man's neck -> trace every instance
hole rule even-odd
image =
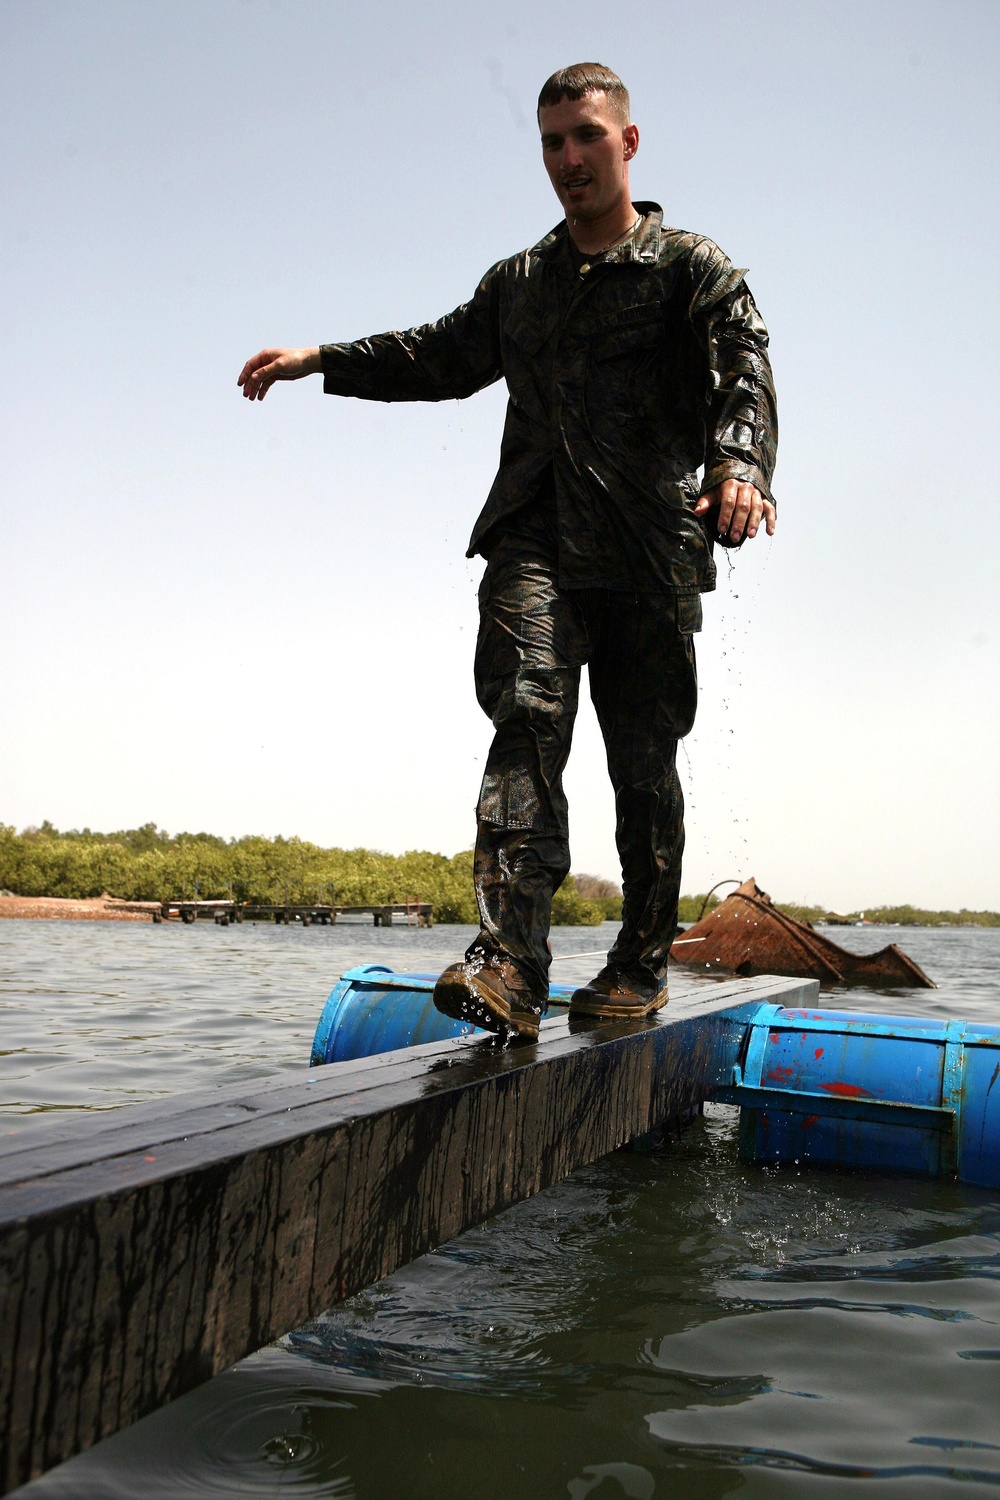
[[[575,220],[571,215],[567,215],[567,225],[570,236],[578,250],[585,255],[595,255],[612,246],[627,235],[634,225],[637,213],[629,198],[625,197],[611,209],[597,219],[586,221]]]

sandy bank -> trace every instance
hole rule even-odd
[[[44,897],[28,897],[4,894],[0,896],[0,918],[12,918],[50,920],[88,920],[149,921],[160,914],[159,902],[125,902],[106,895],[97,898],[79,899]]]

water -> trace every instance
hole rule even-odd
[[[207,1497],[540,1497],[651,1500],[655,1497],[979,1497],[1000,1485],[1000,1211],[994,1195],[954,1184],[740,1165],[736,1154],[734,1110],[716,1106],[676,1144],[649,1158],[620,1152],[409,1266],[181,1400],[19,1492],[27,1500]],[[339,970],[362,961],[431,970],[461,952],[468,930],[226,928],[0,923],[0,1113],[98,1107],[302,1067],[323,1000]],[[850,994],[851,1007],[996,1021],[1000,1012],[1000,930],[866,929],[834,929],[833,938],[861,952],[895,939],[941,984],[937,991]],[[613,929],[556,931],[557,954],[602,947]],[[559,964],[561,978],[588,978],[596,961]]]

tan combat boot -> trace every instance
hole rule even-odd
[[[656,985],[629,977],[608,964],[589,984],[573,992],[569,1010],[570,1017],[592,1017],[622,1019],[643,1018],[668,1004],[667,981],[665,977]]]
[[[533,1039],[537,1038],[541,1019],[547,1007],[547,995],[541,996],[531,988],[512,960],[501,955],[473,952],[472,956],[447,968],[438,979],[433,996],[435,1007],[445,1015],[495,1033],[510,1031]]]

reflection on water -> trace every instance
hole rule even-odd
[[[736,1111],[718,1105],[676,1143],[651,1157],[618,1153],[420,1260],[164,1410],[24,1490],[25,1500],[150,1496],[457,1497],[750,1497],[982,1496],[1000,1485],[1000,1208],[982,1191],[952,1184],[741,1165],[736,1158]],[[30,993],[74,998],[94,1087],[107,1103],[133,1057],[164,1092],[206,1081],[214,1066],[238,1070],[300,1066],[333,970],[368,959],[421,969],[461,948],[465,934],[359,930],[354,952],[332,954],[328,930],[136,929],[95,948],[92,988],[104,987],[87,1020],[87,934],[68,938],[47,970],[42,950],[48,934],[23,938],[38,960]],[[863,948],[896,938],[943,987],[892,999],[891,1009],[997,1020],[999,932],[865,931],[845,934]],[[8,1100],[13,1078],[21,1101],[46,1099],[29,1051],[1,1076]],[[70,1079],[74,1042],[62,1036],[48,1055],[65,1102],[86,1102]],[[593,928],[559,932],[554,945],[570,953],[597,946]],[[34,1036],[59,1028],[56,998],[34,1005]],[[101,1039],[115,1035],[114,1007],[130,1015],[118,1028],[118,1051],[101,1073]],[[143,960],[123,978],[132,932]],[[861,994],[849,1003],[887,1009],[886,997]],[[185,964],[202,988],[185,992]],[[201,1060],[200,1006],[208,1012]],[[181,1072],[161,1066],[176,1054]]]

